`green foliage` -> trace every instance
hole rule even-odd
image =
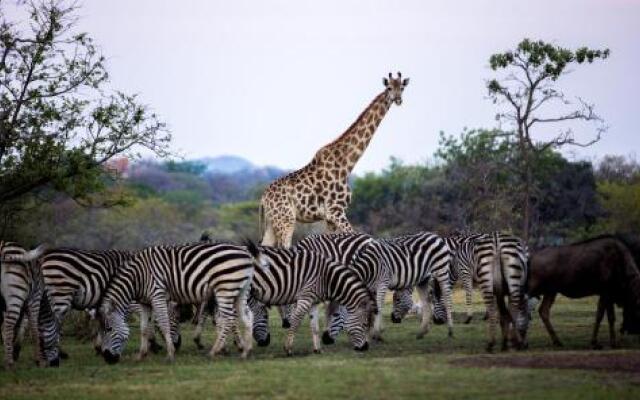
[[[608,181],[603,181],[598,184],[598,190],[600,194],[603,207],[608,217],[601,222],[601,229],[606,232],[631,233],[636,233],[640,232],[640,182],[630,184]]]
[[[27,195],[37,194],[45,188],[66,194],[72,198],[85,199],[106,188],[105,177],[110,172],[102,166],[116,155],[135,156],[138,148],[147,148],[159,155],[166,155],[170,137],[163,122],[133,95],[110,90],[103,56],[88,34],[77,31],[76,24],[79,11],[74,1],[44,1],[18,2],[27,11],[28,21],[14,21],[0,8],[0,203],[6,208],[9,203]]]

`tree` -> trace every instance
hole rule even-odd
[[[170,136],[163,122],[134,96],[107,88],[108,74],[104,64],[105,59],[87,33],[76,32],[77,5],[63,0],[47,0],[18,2],[17,9],[26,13],[27,22],[10,21],[0,0],[0,206],[45,188],[51,188],[75,198],[82,198],[104,187],[109,171],[102,166],[117,155],[135,156],[140,148],[146,148],[161,156],[166,155]]]
[[[504,109],[497,114],[496,118],[509,124],[514,130],[507,135],[513,135],[517,141],[521,164],[518,169],[523,176],[524,184],[522,195],[523,212],[522,233],[525,243],[529,240],[531,217],[531,199],[533,191],[533,166],[538,155],[549,149],[557,149],[565,145],[588,146],[598,141],[601,135],[606,129],[601,118],[594,111],[594,105],[577,98],[578,104],[574,104],[563,92],[556,87],[556,81],[568,72],[567,68],[572,65],[591,63],[598,59],[606,59],[610,53],[608,49],[596,50],[582,47],[574,51],[544,42],[524,39],[516,49],[492,55],[489,60],[491,69],[504,74],[487,82],[490,99]],[[565,123],[580,121],[594,124],[595,136],[590,140],[583,142],[576,140],[572,128]],[[549,137],[552,124],[561,130],[550,138],[542,139],[543,134]],[[559,114],[552,115],[549,110],[552,106],[554,111],[561,110]],[[541,134],[539,138],[534,138],[534,133]]]

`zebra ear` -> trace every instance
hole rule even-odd
[[[266,270],[269,266],[268,260],[260,248],[250,239],[246,238],[244,241],[245,246],[258,266]]]

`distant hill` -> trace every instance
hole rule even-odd
[[[201,163],[206,166],[205,173],[217,173],[230,174],[245,170],[252,170],[258,168],[254,164],[242,157],[231,155],[221,155],[223,156],[211,157],[207,157],[195,160],[193,161]]]
[[[141,185],[159,193],[168,193],[177,191],[198,193],[198,195],[211,200],[216,204],[258,199],[263,187],[288,172],[276,167],[260,167],[241,157],[229,155],[180,161],[158,162],[149,160],[138,162],[131,167],[128,176],[130,182]]]

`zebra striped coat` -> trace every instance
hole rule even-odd
[[[523,342],[528,326],[528,312],[525,287],[528,273],[527,268],[527,252],[526,247],[518,237],[509,234],[494,232],[490,234],[465,236],[461,235],[453,240],[457,243],[456,256],[459,266],[458,271],[465,271],[478,283],[489,317],[489,324],[487,350],[492,351],[496,341],[496,326],[499,314],[503,338],[502,348],[506,349],[510,330],[513,329],[514,345],[519,348],[527,344]],[[504,297],[508,298],[509,308],[505,305]]]
[[[311,235],[296,243],[296,248],[315,252],[328,257],[332,257],[352,269],[366,286],[370,292],[375,294],[377,310],[382,310],[384,299],[390,279],[389,272],[385,264],[380,262],[375,251],[364,251],[375,241],[370,235],[359,233],[341,233],[337,234]],[[348,314],[344,307],[332,301],[326,309],[326,319],[327,327],[322,337],[323,343],[332,344],[344,325]],[[375,315],[370,337],[376,340],[381,339],[382,324],[381,319],[382,314],[380,312]]]
[[[432,315],[432,308],[429,304],[428,283],[432,278],[438,284],[441,291],[445,307],[449,336],[453,335],[451,279],[451,264],[452,258],[450,250],[444,239],[435,233],[427,232],[420,232],[415,234],[380,240],[379,252],[383,262],[387,263],[391,271],[390,290],[403,290],[416,287],[420,298],[422,311],[421,324],[417,337],[421,338],[429,331]]]
[[[244,247],[225,243],[197,243],[185,245],[149,247],[139,252],[122,266],[106,291],[100,310],[104,340],[102,346],[104,359],[111,364],[118,361],[129,332],[125,319],[127,309],[131,303],[137,302],[152,309],[166,343],[169,361],[173,361],[175,357],[175,350],[171,340],[169,315],[167,307],[169,300],[181,304],[193,304],[206,302],[211,296],[215,296],[217,304],[216,323],[217,336],[216,341],[210,352],[212,358],[223,349],[227,336],[233,329],[239,316],[245,328],[242,344],[244,358],[250,352],[252,344],[251,336],[252,316],[250,311],[246,306],[246,301],[254,273],[254,267],[258,261],[249,254]],[[144,339],[139,356],[144,358],[147,343]]]
[[[339,262],[312,251],[299,248],[289,249],[266,247],[261,247],[252,250],[255,258],[262,254],[269,268],[262,270],[256,270],[251,293],[252,298],[266,306],[290,304],[295,304],[290,317],[290,325],[285,342],[285,351],[291,356],[295,334],[303,318],[307,313],[311,313],[311,324],[314,352],[320,352],[317,304],[323,301],[334,301],[345,306],[349,314],[346,323],[346,328],[355,350],[363,351],[368,349],[366,333],[370,313],[376,314],[377,310],[373,297],[365,285],[351,269]]]
[[[5,308],[2,323],[2,332],[5,354],[5,366],[10,369],[19,357],[22,320],[25,310],[28,316],[32,337],[41,338],[40,330],[48,331],[52,329],[51,309],[43,296],[43,286],[39,268],[34,261],[41,255],[44,249],[40,247],[31,251],[27,251],[16,243],[0,241],[0,293],[5,303]],[[45,343],[42,347],[41,340],[35,339],[35,357],[39,365],[43,366],[47,365],[56,366],[60,363],[56,347],[51,343]],[[55,351],[44,351],[48,347],[55,348]],[[39,319],[44,321],[40,324]]]

